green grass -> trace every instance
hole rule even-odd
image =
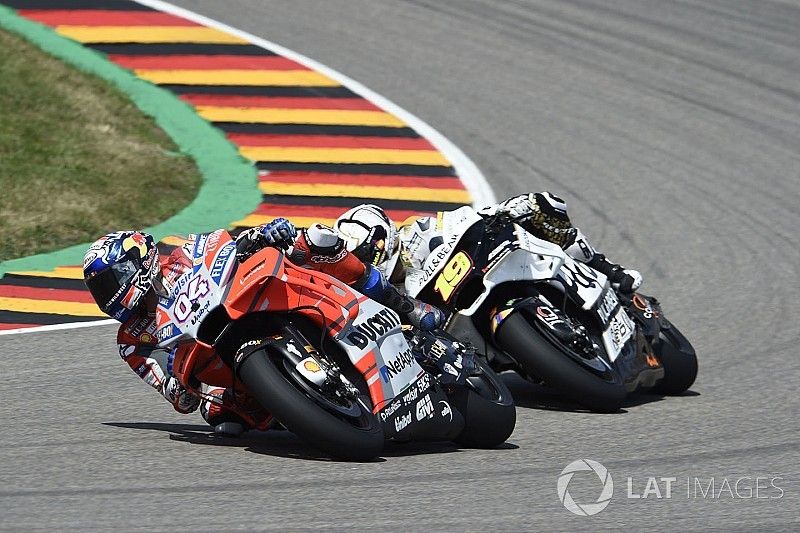
[[[0,261],[60,249],[73,244],[91,241],[103,234],[118,229],[143,228],[167,219],[189,203],[197,194],[202,179],[191,158],[178,153],[170,139],[123,94],[102,80],[69,67],[12,34],[0,30]]]

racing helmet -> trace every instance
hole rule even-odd
[[[398,261],[399,255],[399,240],[397,230],[394,224],[382,208],[373,204],[362,204],[347,211],[338,218],[335,223],[335,228],[345,242],[348,250],[365,263],[378,267],[387,277],[391,275]]]
[[[146,233],[135,231],[119,231],[105,235],[93,243],[85,254],[83,264],[84,281],[92,296],[100,309],[111,317],[121,322],[127,321],[153,286],[159,269],[158,253],[153,237]]]
[[[531,207],[530,217],[522,223],[523,227],[534,235],[563,247],[574,233],[573,227],[568,215],[566,203],[563,199],[547,191],[539,193],[534,193],[529,196]]]

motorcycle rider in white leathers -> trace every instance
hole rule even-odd
[[[436,217],[422,217],[403,225],[398,229],[381,208],[370,204],[363,204],[349,210],[337,219],[335,227],[345,240],[348,248],[363,261],[377,266],[392,283],[401,283],[407,276],[411,278],[422,269],[427,257],[439,247],[444,245],[443,230],[449,217],[458,217],[458,211],[471,208],[463,207],[458,210],[438,213]],[[641,285],[642,277],[638,271],[625,268],[609,261],[591,245],[585,235],[570,222],[565,201],[549,192],[521,194],[477,211],[483,217],[502,216],[520,225],[535,236],[558,245],[572,258],[584,263],[606,275],[614,288],[624,293],[631,293]]]

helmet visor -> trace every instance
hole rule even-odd
[[[84,281],[96,302],[100,304],[101,308],[106,309],[111,302],[118,294],[120,288],[131,280],[136,274],[138,270],[134,262],[130,260],[114,264],[109,268]]]
[[[386,230],[381,226],[374,226],[366,240],[359,245],[353,250],[353,254],[366,264],[377,266],[384,262],[387,257],[387,251],[386,249],[388,236]]]

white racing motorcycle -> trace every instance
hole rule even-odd
[[[455,338],[473,344],[496,371],[515,370],[529,380],[556,388],[590,410],[605,412],[618,410],[628,394],[638,389],[648,389],[667,394],[679,394],[692,386],[697,372],[697,359],[692,345],[664,316],[657,299],[639,294],[623,295],[613,290],[605,275],[569,257],[559,246],[536,237],[503,216],[482,217],[468,206],[443,216],[443,242],[428,256],[422,269],[407,273],[405,288],[410,295],[451,312],[446,328]]]

